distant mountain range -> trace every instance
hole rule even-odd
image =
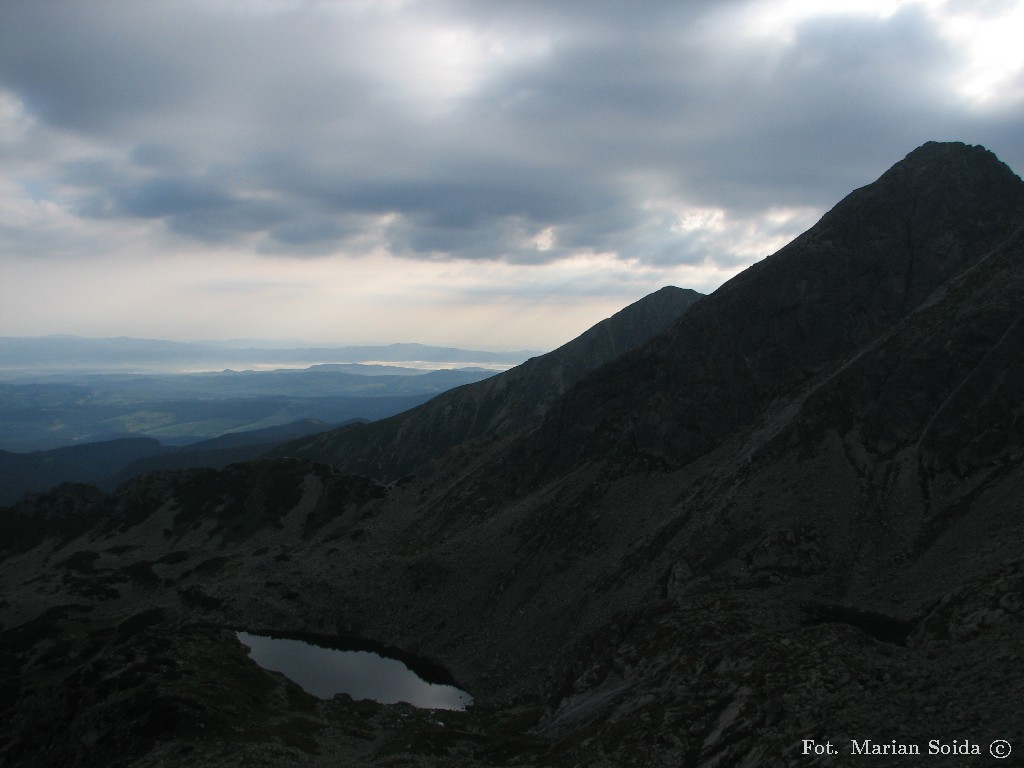
[[[1024,615],[1024,182],[983,147],[929,142],[836,205],[813,229],[704,298],[671,289],[623,310],[605,330],[503,374],[447,393],[378,425],[350,426],[287,445],[282,456],[224,467],[149,473],[108,492],[71,484],[0,511],[0,686],[15,693],[0,701],[0,762],[10,766],[122,765],[411,765],[477,768],[504,766],[802,766],[823,761],[805,753],[807,739],[850,755],[853,744],[914,745],[938,765],[963,763],[1004,743],[1015,750],[1024,672],[1019,651]],[[234,629],[390,646],[440,665],[477,703],[468,713],[438,713],[340,698],[321,702],[248,662]],[[906,766],[906,755],[880,752],[869,758],[873,766]],[[636,321],[631,344],[608,340]]]
[[[123,370],[150,373],[167,373],[275,367],[307,367],[312,365],[377,362],[398,363],[430,363],[437,367],[488,366],[499,370],[520,363],[538,352],[524,350],[504,352],[480,351],[406,343],[371,346],[303,347],[241,346],[228,342],[178,342],[163,340],[128,338],[95,338],[62,335],[39,337],[0,337],[0,378],[35,377],[45,373],[107,373]]]

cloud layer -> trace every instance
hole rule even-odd
[[[850,189],[869,182],[914,147],[932,138],[984,143],[1017,170],[1024,168],[1024,61],[1004,31],[1024,18],[1020,2],[909,1],[898,3],[714,2],[663,3],[433,2],[103,2],[68,4],[13,0],[0,6],[0,150],[8,172],[0,187],[0,247],[21,276],[73,262],[104,264],[119,256],[142,281],[146,264],[177,261],[202,271],[187,254],[233,268],[238,281],[277,283],[289,262],[293,281],[311,281],[331,263],[339,276],[359,260],[361,274],[376,264],[399,295],[455,264],[460,277],[445,283],[446,303],[483,301],[486,294],[529,300],[554,275],[571,275],[576,294],[602,294],[615,303],[673,281],[706,289],[800,233]]]

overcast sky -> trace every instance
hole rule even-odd
[[[323,2],[233,0],[90,2],[0,0],[0,335],[123,335],[178,339],[270,337],[344,343],[408,341],[466,346],[552,348],[641,296],[669,284],[709,292],[741,269],[783,246],[842,198],[928,140],[959,140],[988,147],[1019,174],[1024,168],[1024,0],[798,0],[689,2],[478,0]]]

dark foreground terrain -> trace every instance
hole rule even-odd
[[[373,436],[344,427],[287,456],[214,469],[152,473],[107,494],[87,486],[66,486],[4,510],[0,594],[0,763],[13,766],[788,766],[993,765],[989,744],[1003,738],[1014,752],[998,765],[1019,764],[1024,745],[1018,704],[1024,693],[1024,183],[982,147],[931,143],[917,149],[872,184],[852,193],[802,237],[686,309],[675,323],[646,343],[586,373],[520,423],[491,419],[495,378],[466,387],[450,409],[488,424],[428,447],[410,473],[388,484],[346,472],[346,456],[375,461],[384,480],[404,463],[392,434],[421,434],[426,404]],[[323,702],[248,661],[235,629],[375,642],[438,664],[477,701],[469,712],[438,712],[336,698]],[[919,750],[922,755],[851,756],[852,743]],[[512,395],[522,399],[525,385],[506,377]]]

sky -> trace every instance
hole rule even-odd
[[[711,292],[728,278],[783,246],[855,188],[866,185],[926,140],[984,144],[1019,174],[1024,170],[1024,0],[693,0],[681,2],[618,0],[351,0],[143,0],[109,1],[0,0],[0,336],[66,334],[176,339],[273,338],[337,344],[407,342],[479,348],[553,348],[664,284]]]

